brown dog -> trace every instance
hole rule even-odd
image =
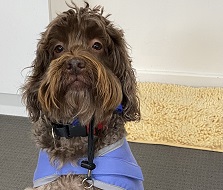
[[[83,8],[79,8],[72,2],[71,9],[57,16],[48,26],[37,46],[36,58],[31,66],[32,71],[23,88],[23,98],[31,119],[34,124],[33,133],[36,144],[41,149],[38,164],[34,178],[34,188],[40,190],[68,190],[73,189],[77,190],[86,188],[99,189],[126,189],[139,190],[143,189],[141,171],[133,157],[125,140],[126,132],[124,126],[125,122],[140,120],[139,102],[136,93],[136,81],[130,58],[127,51],[127,45],[123,37],[123,31],[117,28],[108,20],[108,16],[103,17],[103,10],[100,6],[90,9],[88,4]],[[92,163],[88,159],[87,166],[81,166],[80,161],[95,154],[96,168],[89,168]],[[129,170],[125,164],[134,165]],[[89,141],[90,133],[94,134]],[[77,169],[68,169],[70,166]],[[103,164],[104,159],[108,164]],[[123,148],[124,152],[119,153]],[[103,176],[107,178],[103,181]],[[121,167],[123,171],[119,171]]]

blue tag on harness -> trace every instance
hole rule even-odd
[[[118,106],[115,111],[119,114],[123,112],[123,108],[121,104],[119,105]]]

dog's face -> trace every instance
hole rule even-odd
[[[123,109],[122,118],[126,121],[131,121],[139,119],[140,115],[139,110],[139,106],[136,94],[136,83],[134,73],[131,67],[131,61],[128,55],[127,46],[124,39],[122,30],[117,29],[113,25],[107,18],[102,16],[102,10],[99,6],[91,10],[87,3],[85,8],[79,8],[75,6],[68,11],[63,13],[53,20],[48,26],[37,46],[36,58],[33,63],[32,72],[23,88],[23,97],[30,115],[33,121],[37,121],[41,115],[44,115],[52,121],[67,123],[72,122],[73,118],[78,118],[84,124],[88,124],[94,114],[97,122],[110,117],[118,105],[122,103]]]

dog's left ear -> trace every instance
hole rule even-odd
[[[140,120],[140,109],[139,102],[137,94],[137,87],[135,74],[131,64],[131,59],[128,53],[128,46],[126,42],[125,43],[124,35],[123,31],[115,28],[111,25],[107,29],[107,33],[108,33],[112,41],[111,49],[113,49],[109,51],[111,63],[113,64],[112,67],[113,71],[120,81],[122,86],[123,98],[122,102],[123,110],[123,117],[125,121],[136,121]]]
[[[29,116],[33,122],[36,122],[39,118],[41,113],[41,109],[40,104],[38,100],[38,91],[40,84],[40,82],[49,64],[49,54],[47,50],[47,46],[48,42],[46,39],[47,39],[47,31],[43,33],[42,34],[40,41],[39,41],[37,46],[36,57],[33,62],[31,67],[30,68],[32,69],[29,76],[28,76],[24,85],[21,89],[22,91],[22,97],[23,101],[26,106]]]

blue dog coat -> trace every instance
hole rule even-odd
[[[141,169],[138,165],[135,159],[132,154],[126,139],[123,139],[111,145],[100,150],[96,155],[94,162],[96,164],[96,168],[92,172],[92,178],[94,182],[94,186],[102,189],[109,190],[144,190],[142,180],[143,182],[143,177]],[[48,155],[44,150],[40,150],[38,162],[37,167],[34,174],[34,187],[42,186],[55,180],[62,175],[73,174],[81,174],[86,175],[88,171],[80,166],[82,159],[79,160],[77,165],[74,165],[70,162],[64,165],[61,169],[57,169],[57,167],[51,165]]]

